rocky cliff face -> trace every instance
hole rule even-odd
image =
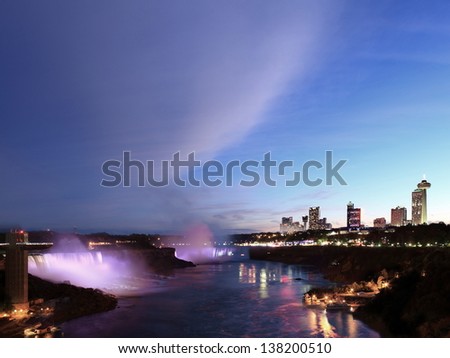
[[[176,249],[172,248],[159,248],[161,249],[146,250],[142,252],[142,253],[145,258],[146,263],[156,272],[166,271],[179,268],[192,267],[196,266],[192,262],[179,259],[175,256]]]
[[[450,287],[450,251],[441,249],[432,251],[421,257],[416,257],[411,260],[412,264],[408,269],[400,274],[399,278],[394,280],[390,288],[383,291],[356,313],[359,318],[374,326],[383,326],[387,336],[398,337],[450,337]]]
[[[55,284],[30,275],[29,286],[29,296],[31,300],[37,298],[42,298],[46,301],[52,301],[54,308],[53,321],[58,324],[65,321],[83,316],[115,309],[117,304],[117,299],[114,295],[107,294],[97,289],[77,287],[69,284],[63,283]]]
[[[107,294],[99,290],[78,287],[68,284],[57,284],[46,281],[34,276],[29,275],[29,296],[30,300],[39,299],[43,298],[46,306],[52,306],[52,312],[48,317],[28,316],[24,318],[12,320],[6,319],[0,320],[0,337],[23,337],[24,328],[37,324],[58,324],[65,321],[83,316],[115,309],[117,305],[117,298],[112,295]],[[4,299],[4,303],[7,307],[7,301],[5,304],[4,285],[4,271],[0,271],[0,297]]]

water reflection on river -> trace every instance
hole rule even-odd
[[[351,313],[339,311],[335,312],[308,309],[302,305],[302,295],[313,287],[329,285],[313,268],[250,260],[249,261],[204,265],[177,271],[175,275],[162,281],[154,292],[140,297],[126,297],[119,300],[119,308],[113,311],[82,318],[64,324],[63,329],[67,337],[246,337],[378,337],[377,333],[371,330],[361,322],[354,319]]]

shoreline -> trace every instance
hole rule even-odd
[[[60,336],[61,333],[58,328],[61,323],[84,316],[116,309],[118,300],[117,297],[94,288],[85,288],[76,286],[66,283],[53,283],[29,274],[29,294],[31,298],[29,310],[18,310],[10,309],[4,313],[5,317],[0,317],[0,337],[7,338],[22,338],[27,336],[48,337]]]
[[[3,290],[5,281],[4,270],[0,267],[0,303],[4,309],[0,319],[0,338],[47,337],[59,337],[64,335],[57,327],[63,323],[74,319],[116,309],[118,305],[118,296],[103,291],[99,289],[81,287],[66,283],[55,283],[29,274],[29,290],[30,308],[26,310],[15,310],[5,302],[3,302],[5,294]],[[156,274],[167,275],[177,269],[196,266],[191,262],[179,259],[175,255],[175,248],[129,250],[136,257],[145,261],[148,271]],[[114,253],[119,257],[127,252],[116,249]]]
[[[250,259],[280,262],[287,264],[314,265],[324,274],[324,278],[348,288],[352,285],[370,284],[371,288],[375,285],[379,292],[363,306],[359,307],[354,313],[355,317],[374,329],[383,337],[450,337],[450,304],[447,299],[450,294],[450,248],[380,248],[311,246],[305,247],[297,246],[295,247],[252,247],[249,251]]]

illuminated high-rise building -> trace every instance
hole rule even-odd
[[[321,229],[320,218],[320,207],[318,206],[316,207],[310,207],[309,210],[309,229],[312,230],[319,230]]]
[[[412,192],[412,224],[417,225],[427,223],[427,191],[432,185],[424,179],[418,184],[416,189]]]
[[[353,203],[350,201],[347,205],[347,229],[350,230],[356,230],[360,228],[361,226],[361,209],[359,208],[355,208]]]
[[[391,211],[391,226],[402,226],[406,225],[407,219],[407,209],[404,207],[397,206],[396,208],[392,208]]]

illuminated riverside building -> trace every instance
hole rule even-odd
[[[424,179],[418,184],[416,189],[412,192],[412,224],[417,225],[427,223],[427,194],[426,196],[427,191],[432,185]]]
[[[407,209],[404,207],[397,206],[396,208],[392,208],[391,211],[391,226],[402,226],[406,225],[407,221]]]
[[[349,231],[352,230],[358,230],[361,226],[361,209],[359,208],[355,208],[353,203],[350,201],[347,205],[347,228]]]

